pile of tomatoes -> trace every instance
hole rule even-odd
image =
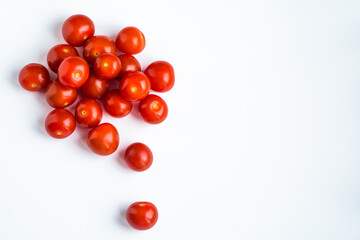
[[[45,127],[48,134],[52,137],[60,139],[66,138],[73,133],[76,127],[89,128],[87,143],[90,149],[95,153],[101,155],[110,155],[118,149],[119,143],[119,135],[117,129],[110,123],[101,123],[103,111],[99,100],[102,100],[103,107],[108,114],[116,118],[126,117],[132,110],[134,102],[139,102],[137,110],[145,121],[150,124],[158,124],[164,121],[168,114],[168,106],[162,98],[154,94],[149,94],[151,90],[158,92],[166,92],[173,88],[175,79],[173,67],[168,62],[162,61],[153,62],[142,73],[140,63],[133,55],[140,53],[145,48],[145,35],[135,27],[126,27],[117,34],[115,41],[104,35],[95,35],[95,27],[93,21],[88,17],[80,14],[69,17],[62,26],[62,35],[67,44],[59,44],[50,49],[47,56],[47,62],[50,69],[57,74],[57,78],[51,81],[49,71],[43,65],[36,63],[31,63],[23,67],[19,74],[19,81],[22,87],[29,91],[40,91],[45,90],[45,97],[48,104],[55,109],[49,113],[45,121]],[[158,218],[158,211],[154,204],[147,202],[136,202],[129,206],[126,216],[129,224],[134,228],[140,230],[145,230],[154,226]],[[131,169],[137,171],[145,171],[150,167],[153,161],[153,153],[144,143],[136,142],[127,147],[124,156],[124,160]],[[77,100],[79,90],[84,97],[76,103],[74,114],[66,109]],[[111,81],[118,81],[118,88],[109,90]],[[82,57],[78,52],[82,50]]]

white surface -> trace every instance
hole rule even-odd
[[[271,239],[277,240],[316,239],[360,239],[360,1],[325,1],[317,0],[279,1],[180,1],[176,4],[169,1],[108,1],[98,7],[99,1],[25,1],[14,0],[0,3],[1,56],[0,73],[0,150],[0,240],[34,239],[38,240],[77,239],[97,240],[134,239]],[[45,134],[43,123],[50,108],[41,94],[26,92],[18,84],[17,75],[22,66],[30,62],[44,62],[47,51],[54,45],[63,42],[60,30],[62,23],[69,15],[82,12],[92,18],[96,26],[96,34],[107,34],[113,37],[124,26],[133,25],[139,27],[147,38],[147,47],[138,57],[143,67],[155,60],[168,60],[176,69],[176,82],[174,90],[161,95],[168,103],[170,110],[168,120],[157,126],[147,125],[133,116],[118,120],[107,116],[103,120],[113,122],[121,134],[121,144],[118,152],[108,157],[97,156],[88,150],[84,138],[86,131],[78,131],[66,140],[55,140]],[[159,209],[159,221],[151,231],[139,232],[131,229],[126,223],[123,214],[129,204],[139,200],[153,201]],[[118,162],[120,152],[133,141],[141,141],[149,145],[155,156],[154,165],[144,173],[134,173]]]

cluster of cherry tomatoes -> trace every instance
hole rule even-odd
[[[59,44],[50,49],[47,56],[47,62],[50,69],[57,74],[57,79],[50,81],[50,75],[46,67],[37,63],[31,63],[23,67],[19,74],[19,81],[22,87],[29,91],[40,91],[45,89],[45,98],[49,105],[55,109],[49,113],[45,121],[45,127],[48,134],[53,137],[59,139],[66,138],[74,132],[76,126],[90,129],[87,138],[87,144],[94,153],[101,155],[110,155],[118,149],[119,143],[119,135],[117,130],[111,123],[101,123],[103,114],[101,105],[98,100],[102,100],[104,109],[113,117],[118,118],[127,116],[132,110],[133,102],[139,101],[138,110],[145,122],[152,124],[159,124],[166,119],[168,112],[167,104],[162,98],[154,94],[150,94],[150,89],[157,92],[167,92],[174,86],[174,69],[168,62],[162,61],[153,62],[142,73],[140,63],[133,55],[141,52],[145,46],[145,38],[143,33],[135,27],[126,27],[117,34],[115,41],[104,35],[94,35],[95,29],[93,21],[85,15],[73,15],[64,22],[62,29],[63,38],[69,44]],[[126,216],[129,224],[136,229],[145,230],[154,226],[158,218],[157,208],[151,202],[136,202],[129,206]],[[127,147],[124,156],[124,160],[130,168],[136,171],[144,171],[150,167],[153,161],[153,155],[151,151],[145,144],[137,142]],[[79,89],[85,97],[76,103],[75,115],[65,108],[74,103],[78,97]],[[118,88],[110,90],[110,81],[119,81]],[[78,54],[81,49],[83,58]],[[117,55],[118,50],[121,54]]]

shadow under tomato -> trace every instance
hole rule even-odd
[[[126,219],[126,215],[127,207],[131,204],[127,204],[120,208],[120,210],[117,215],[116,218],[116,222],[118,223],[125,228],[129,229],[130,230],[132,229],[130,225],[128,223]]]

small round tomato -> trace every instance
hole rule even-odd
[[[148,123],[153,124],[157,124],[163,122],[166,118],[168,114],[168,108],[166,102],[160,97],[156,95],[151,94],[147,96],[147,97],[140,101],[138,109],[143,119]]]
[[[64,108],[71,105],[77,99],[78,93],[77,89],[69,88],[62,85],[58,80],[53,80],[55,81],[50,82],[46,88],[45,91],[45,96],[48,103],[51,107],[58,108]]]
[[[59,44],[50,49],[50,50],[47,55],[47,62],[49,67],[53,72],[57,73],[59,66],[64,59],[68,57],[75,56],[79,56],[78,51],[73,46],[66,44]]]
[[[119,80],[121,80],[121,76],[122,78],[126,73],[131,72],[141,71],[141,67],[139,62],[135,57],[130,54],[122,54],[118,56],[121,62],[121,66],[122,66],[120,73],[117,78]]]
[[[146,97],[149,93],[151,85],[149,80],[144,73],[140,72],[131,72],[124,75],[119,84],[119,90],[122,97],[129,101],[137,101],[142,99]]]
[[[48,115],[45,121],[45,127],[47,132],[50,136],[58,139],[62,139],[67,137],[73,133],[75,129],[76,125],[75,119],[72,113],[65,109],[56,109],[51,112]]]
[[[109,38],[110,37],[98,35],[100,36],[95,36],[88,40],[86,42],[84,46],[83,53],[84,57],[89,63],[93,64],[96,58],[102,54],[105,53],[109,53],[116,54],[116,46],[114,42]]]
[[[128,166],[133,170],[138,172],[147,170],[152,164],[153,160],[153,155],[149,147],[142,143],[137,142],[130,145],[127,148],[124,155],[124,159]]]
[[[69,44],[78,47],[84,45],[85,41],[90,38],[94,35],[95,29],[93,21],[88,17],[84,15],[78,14],[79,15],[74,15],[68,18],[64,23],[62,27],[62,34],[65,41]]]
[[[84,127],[91,128],[98,126],[101,121],[103,115],[101,106],[96,100],[87,98],[85,98],[78,102],[75,108],[75,117],[80,126]]]
[[[136,54],[141,52],[145,47],[145,39],[144,35],[140,30],[135,27],[127,27],[123,29],[118,33],[118,34],[115,41],[117,47],[121,52],[131,54]]]
[[[89,98],[99,99],[103,96],[104,96],[107,91],[108,91],[110,84],[109,80],[100,78],[92,71],[91,70],[89,77],[85,83],[85,84],[81,86],[81,90],[84,95]]]
[[[94,153],[105,156],[111,154],[117,150],[119,143],[119,135],[117,130],[112,124],[108,123],[103,123],[89,131],[87,139],[87,143],[89,147]]]
[[[103,104],[105,109],[111,116],[119,118],[127,116],[130,113],[132,109],[132,103],[128,101],[121,97],[118,90],[113,90],[109,92],[105,95],[105,96]]]
[[[121,69],[121,64],[120,60],[116,55],[109,53],[104,53],[97,57],[94,63],[94,70],[98,76],[104,79],[110,79],[114,78],[120,73]]]
[[[157,61],[152,63],[148,66],[144,72],[145,74],[149,79],[151,83],[151,89],[158,92],[166,92],[170,90],[174,85],[175,79],[174,70],[172,66],[172,65],[167,62],[163,61]]]
[[[48,70],[42,65],[37,63],[30,63],[23,67],[20,72],[18,77],[20,85],[26,90],[31,91],[39,91],[46,87],[49,81],[50,77]]]
[[[155,205],[150,202],[135,202],[129,206],[126,213],[126,217],[129,224],[134,228],[138,230],[147,230],[153,227],[156,223],[158,219],[158,211]]]
[[[60,82],[65,86],[73,88],[79,88],[85,83],[89,76],[89,65],[83,58],[76,56],[73,57],[69,57],[63,60],[58,69],[58,77]]]

